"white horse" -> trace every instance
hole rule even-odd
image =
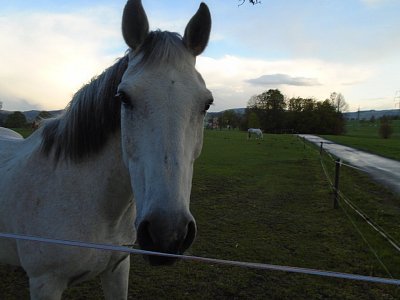
[[[256,139],[263,139],[263,134],[261,129],[257,128],[249,128],[248,131],[248,138],[249,140],[251,138],[251,134],[255,134],[256,135]]]
[[[142,249],[180,254],[192,244],[196,234],[196,224],[189,207],[194,162],[201,152],[203,139],[203,118],[213,99],[202,78],[195,68],[196,56],[203,52],[209,40],[211,21],[209,9],[203,2],[187,26],[182,39],[177,33],[157,31],[150,32],[147,17],[140,0],[129,0],[125,7],[122,19],[122,34],[131,51],[77,92],[63,115],[47,121],[27,139],[0,139],[0,232],[119,245],[130,244],[137,240]],[[67,287],[100,274],[106,299],[127,299],[130,258],[124,253],[85,249],[27,241],[0,239],[0,262],[23,266],[29,277],[31,299],[59,299]],[[152,256],[147,258],[151,264],[170,264],[171,259]]]
[[[23,139],[23,136],[16,132],[10,129],[2,127],[0,127],[0,139]]]

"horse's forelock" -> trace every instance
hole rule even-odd
[[[171,65],[178,66],[185,62],[185,57],[189,56],[189,52],[184,45],[182,38],[178,33],[157,30],[149,33],[143,43],[135,52],[141,55],[141,58],[137,66],[148,66],[159,65],[162,63],[166,63]]]

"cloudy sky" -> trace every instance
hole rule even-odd
[[[208,0],[207,3],[212,13],[213,25],[209,46],[197,61],[197,66],[213,93],[216,102],[212,110],[218,111],[230,108],[245,107],[250,97],[272,88],[278,88],[288,97],[313,97],[318,100],[326,99],[334,91],[343,94],[352,111],[372,109],[395,109],[394,96],[400,88],[400,0],[262,0],[261,4],[253,6],[247,2],[240,6],[238,0]],[[75,91],[122,56],[127,48],[123,41],[120,31],[121,13],[126,0],[74,0],[70,1],[46,0],[0,0],[0,99],[5,110],[20,110],[39,109],[48,110],[64,108]],[[149,19],[151,29],[162,29],[182,33],[188,21],[197,9],[200,1],[177,0],[161,1],[142,0]]]

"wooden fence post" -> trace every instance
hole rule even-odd
[[[320,142],[320,155],[322,155],[323,147],[323,142]]]
[[[333,205],[336,210],[339,206],[338,204],[339,190],[339,182],[340,174],[341,160],[338,158],[335,162],[335,175],[334,192],[334,200]]]

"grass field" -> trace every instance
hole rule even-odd
[[[400,160],[400,120],[392,120],[393,133],[390,139],[383,139],[379,137],[379,122],[372,123],[368,122],[348,121],[346,128],[346,134],[339,136],[328,135],[322,136],[328,139],[338,143],[369,152],[393,159]]]
[[[13,130],[19,133],[25,138],[32,134],[33,130],[32,128],[10,128]]]
[[[344,213],[345,205],[340,203],[341,209],[332,209],[332,195],[320,164],[318,152],[303,145],[297,138],[291,135],[265,135],[263,141],[247,140],[244,132],[206,131],[203,151],[195,166],[191,204],[191,209],[198,226],[198,235],[194,244],[189,250],[189,254],[216,258],[293,266],[384,277],[389,276]],[[393,286],[272,271],[263,271],[183,261],[171,267],[149,267],[140,256],[131,256],[132,263],[129,292],[130,299],[400,299],[400,289]],[[351,170],[343,169],[341,187],[344,193],[395,238],[400,241],[400,198],[370,181],[368,177]],[[352,212],[345,210],[376,252],[393,277],[400,278],[400,255]],[[21,271],[3,265],[0,269],[0,299],[28,299],[27,279]],[[101,299],[102,295],[99,280],[94,280],[72,288],[65,293],[63,299]],[[324,159],[330,174],[333,167],[328,160]]]

